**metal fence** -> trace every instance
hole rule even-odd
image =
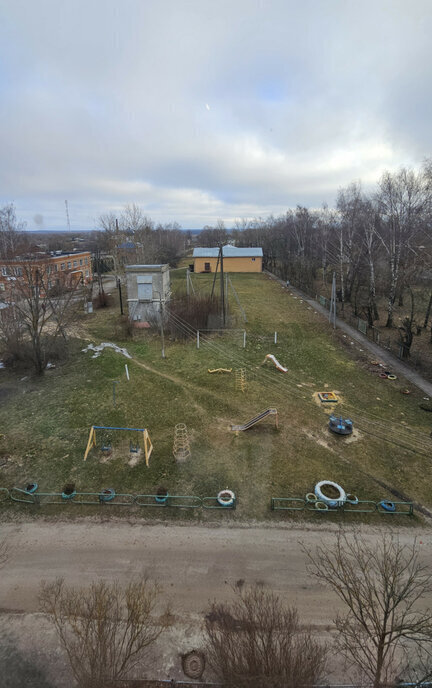
[[[236,510],[237,499],[233,500],[232,504],[221,505],[215,496],[200,497],[192,495],[169,495],[165,496],[148,494],[141,494],[135,495],[124,493],[107,494],[106,492],[76,492],[70,495],[60,492],[29,492],[21,488],[14,487],[9,490],[0,487],[0,501],[10,500],[17,503],[43,506],[53,504],[65,506],[71,504],[78,506],[86,505],[107,507],[114,506],[132,506],[156,508],[199,509],[216,509],[224,511]]]
[[[224,688],[228,684],[202,681],[189,681],[170,679],[124,679],[120,680],[114,680],[107,684],[116,688],[164,688],[168,687],[175,688]],[[296,688],[374,688],[372,683],[341,684],[337,683],[321,683],[310,685],[300,685]],[[432,688],[432,683],[428,681],[424,682],[401,682],[383,685],[382,688]]]
[[[377,502],[370,500],[359,500],[357,504],[353,504],[346,502],[335,508],[322,509],[317,509],[314,502],[309,501],[305,498],[299,497],[271,497],[271,511],[306,511],[318,514],[335,514],[346,513],[355,514],[376,513],[384,515],[399,515],[412,516],[414,512],[414,506],[412,502],[398,502],[392,501],[391,504],[394,505],[394,509],[390,510],[382,506],[382,502]]]
[[[336,312],[337,316],[352,326],[380,347],[388,351],[408,365],[418,368],[423,368],[426,362],[416,353],[412,353],[408,347],[403,343],[395,340],[388,336],[383,336],[379,329],[374,326],[369,325],[367,321],[357,316],[349,315],[342,317],[340,310],[339,304],[336,304]],[[315,298],[318,303],[328,310],[330,309],[330,300],[322,295],[316,295]]]

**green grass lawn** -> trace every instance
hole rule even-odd
[[[202,337],[199,351],[192,337],[187,341],[166,340],[166,358],[162,360],[159,335],[146,331],[137,333],[133,341],[121,340],[117,305],[82,318],[67,362],[35,379],[3,370],[0,404],[0,464],[8,458],[0,473],[0,487],[24,486],[29,481],[38,481],[41,491],[61,491],[66,482],[74,482],[79,491],[98,491],[104,487],[114,487],[118,492],[152,494],[162,484],[173,494],[212,496],[225,487],[235,491],[239,499],[237,511],[217,516],[236,520],[274,518],[269,510],[270,496],[305,496],[322,479],[334,480],[363,499],[393,498],[386,485],[427,506],[432,506],[430,490],[430,415],[418,408],[422,393],[400,394],[404,382],[379,379],[365,352],[333,332],[322,317],[267,275],[236,274],[231,277],[247,316],[247,344],[244,350],[241,333]],[[154,448],[148,469],[143,459],[133,467],[129,465],[129,434],[98,434],[98,441],[111,441],[114,450],[108,461],[97,448],[83,461],[89,431],[92,424],[148,428]],[[353,419],[359,435],[353,441],[331,435],[327,430],[328,410],[316,404],[313,392],[336,389],[342,397],[337,412]],[[184,465],[176,465],[172,453],[175,423],[188,425],[192,455]],[[271,417],[247,432],[236,434],[229,430],[230,423],[242,423],[267,406],[278,407],[279,430]],[[107,349],[97,359],[80,351],[89,342],[111,341],[127,348],[133,361]],[[246,368],[247,386],[245,393],[235,388],[235,368]],[[270,363],[260,366],[266,353],[273,353],[289,371],[281,374]],[[209,275],[192,275],[196,289],[208,290],[212,285]],[[172,272],[174,291],[184,284],[184,271]],[[206,370],[221,367],[234,369],[231,374],[211,375]],[[198,512],[189,518],[215,518],[217,512]],[[230,294],[229,301],[242,329],[240,314]],[[113,405],[112,380],[119,380],[116,389],[117,405]],[[161,516],[162,509],[146,509],[144,514]],[[131,380],[126,379],[124,364],[128,363]],[[275,329],[279,333],[277,346],[272,342]],[[170,513],[170,517],[186,516],[188,512]]]

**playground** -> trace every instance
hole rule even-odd
[[[70,507],[61,496],[66,486],[72,486],[77,493],[93,494],[107,514],[109,491],[131,496],[190,496],[221,509],[149,509],[138,512],[148,518],[232,519],[242,521],[289,518],[292,512],[271,510],[272,499],[305,498],[322,481],[331,481],[359,500],[373,503],[394,502],[405,499],[432,509],[430,447],[431,415],[420,408],[424,395],[413,387],[407,395],[405,381],[381,377],[369,355],[331,329],[323,318],[287,288],[264,274],[230,275],[242,308],[234,298],[230,304],[237,321],[231,333],[201,333],[199,348],[192,330],[184,340],[165,339],[166,358],[162,358],[159,332],[141,331],[130,341],[118,337],[118,304],[83,317],[72,343],[73,353],[69,362],[36,379],[2,370],[2,391],[0,410],[0,488],[21,488],[38,483],[38,492],[58,495],[45,509],[2,502],[2,508],[11,512],[57,513],[66,506],[68,515],[94,513],[94,506]],[[187,447],[180,462],[173,455],[176,425],[185,425]],[[352,421],[354,430],[345,436],[330,431],[329,424],[331,416]],[[109,342],[127,350],[129,357],[107,346],[96,358],[87,345]],[[212,279],[207,275],[192,275],[195,290],[210,291]],[[380,509],[359,515],[360,520],[378,520],[391,512]],[[184,288],[185,271],[173,272],[173,290]],[[315,513],[311,499],[301,517],[324,519],[325,514]],[[234,493],[236,509],[228,509],[215,499],[222,491],[229,507]],[[355,504],[339,516],[354,519]],[[153,501],[141,499],[141,507]]]

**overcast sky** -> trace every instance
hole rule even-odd
[[[0,0],[0,204],[12,202],[29,229],[65,229],[65,202],[67,198],[72,229],[94,228],[101,212],[118,211],[127,203],[137,203],[157,222],[178,221],[184,228],[200,228],[221,218],[231,225],[235,218],[279,214],[298,203],[316,207],[324,201],[333,206],[338,188],[360,178],[366,188],[377,181],[383,170],[408,165],[417,167],[432,154],[432,0],[423,0],[137,0]]]

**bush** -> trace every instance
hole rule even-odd
[[[111,294],[108,294],[101,290],[93,300],[93,305],[94,309],[109,307],[114,304],[114,300]]]
[[[169,318],[168,327],[172,336],[176,338],[185,339],[192,333],[185,327],[184,322],[191,326],[194,330],[205,329],[215,326],[215,321],[222,328],[222,319],[221,315],[222,307],[220,298],[215,296],[197,294],[192,296],[181,294],[173,298],[168,307]],[[228,308],[226,311],[226,321],[230,320]]]

